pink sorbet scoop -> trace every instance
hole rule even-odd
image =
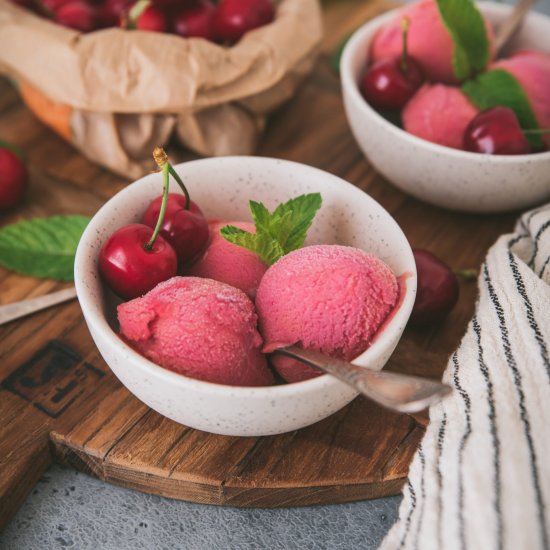
[[[463,135],[467,126],[479,111],[460,89],[442,84],[424,84],[416,93],[406,105],[402,113],[403,126],[406,131],[418,137],[437,144],[458,149],[463,149]]]
[[[249,232],[256,233],[254,224],[247,222],[239,222],[209,221],[211,240],[203,255],[189,268],[189,275],[208,278],[226,283],[242,290],[254,299],[260,281],[268,266],[260,260],[258,255],[246,249],[229,242],[221,236],[220,229],[225,226],[232,225]]]
[[[175,277],[158,285],[145,295],[118,306],[118,315],[121,337],[140,353],[158,365],[187,376],[201,380],[222,384],[241,386],[259,386],[270,385],[274,382],[272,374],[267,366],[265,356],[261,353],[262,339],[257,330],[257,316],[252,302],[243,292],[226,284],[211,280],[193,277]]]
[[[517,79],[526,94],[540,128],[545,129],[550,128],[550,55],[539,51],[531,50],[522,50],[508,58],[500,60],[492,64],[491,69],[503,69],[509,72]],[[541,136],[550,149],[550,134]]]
[[[317,245],[302,248],[292,252],[282,258],[268,269],[261,282],[257,292],[256,303],[262,333],[267,343],[281,342],[287,344],[298,343],[301,347],[315,350],[350,361],[366,350],[373,337],[397,302],[399,292],[396,277],[386,264],[373,255],[355,248],[336,245]],[[274,366],[284,379],[290,382],[300,381],[318,376],[319,372],[290,358],[275,356],[273,360]]]

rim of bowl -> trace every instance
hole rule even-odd
[[[289,395],[301,390],[306,391],[315,391],[342,382],[327,374],[303,381],[269,386],[233,386],[200,380],[177,373],[156,364],[140,354],[125,342],[113,331],[102,312],[91,296],[91,291],[84,283],[83,276],[90,276],[81,271],[81,266],[86,263],[86,241],[94,239],[96,221],[99,214],[108,211],[113,205],[113,201],[123,202],[134,184],[147,181],[157,174],[149,174],[131,183],[108,200],[94,215],[85,230],[78,245],[75,257],[75,285],[78,299],[87,324],[92,322],[94,330],[117,347],[142,368],[167,381],[185,386],[189,389],[205,390],[215,394],[226,394],[230,392],[236,397],[263,397],[266,393],[273,397]],[[401,228],[387,210],[368,194],[340,177],[320,169],[302,163],[269,157],[245,156],[227,156],[200,159],[174,165],[175,169],[192,164],[204,164],[216,162],[231,162],[241,165],[245,161],[259,164],[281,164],[327,175],[340,184],[363,194],[365,199],[383,214],[406,245],[407,258],[410,268],[405,272],[413,274],[405,280],[405,296],[388,322],[383,324],[381,334],[376,333],[371,346],[350,362],[354,362],[383,352],[391,342],[401,323],[405,326],[412,310],[416,293],[417,273],[411,246]],[[98,272],[97,277],[100,285],[104,285]],[[97,270],[97,257],[92,260]]]
[[[416,136],[395,125],[386,119],[365,101],[359,90],[358,83],[352,69],[353,58],[360,47],[364,50],[365,58],[376,29],[402,10],[402,6],[384,13],[368,21],[356,30],[349,39],[343,51],[340,66],[340,74],[344,91],[350,94],[355,103],[360,105],[359,108],[366,116],[373,117],[390,132],[399,139],[404,139],[412,144],[431,150],[435,153],[441,153],[460,158],[476,160],[490,164],[502,163],[500,164],[522,162],[528,159],[532,161],[536,160],[543,161],[550,161],[550,151],[517,155],[491,155],[466,151],[437,144]],[[502,16],[509,14],[514,7],[489,1],[478,2],[482,12]],[[526,16],[532,20],[538,20],[549,26],[550,32],[550,17],[538,12],[531,12]],[[366,41],[365,36],[371,33],[373,35]]]

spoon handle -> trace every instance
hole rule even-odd
[[[525,16],[533,5],[535,4],[537,0],[519,0],[511,14],[505,21],[498,30],[495,37],[495,51],[497,56],[519,27]]]
[[[75,298],[76,296],[76,291],[74,287],[70,287],[59,291],[43,295],[35,298],[23,300],[10,304],[0,306],[0,325],[7,323],[11,321]]]
[[[374,401],[388,408],[407,413],[417,412],[439,401],[452,391],[451,387],[435,380],[389,372],[377,371],[355,365],[339,359],[333,358],[316,351],[302,349],[295,346],[289,346],[276,349],[272,352],[291,357],[329,374],[354,388]]]

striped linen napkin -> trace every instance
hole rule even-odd
[[[489,251],[479,276],[479,295],[475,314],[459,347],[449,361],[442,380],[454,387],[453,395],[430,410],[430,424],[411,465],[398,520],[382,543],[380,550],[410,549],[429,550],[505,549],[516,550],[550,549],[550,203],[523,215],[516,225],[515,233],[501,236]]]

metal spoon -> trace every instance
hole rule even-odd
[[[536,2],[536,0],[519,0],[510,15],[499,28],[494,41],[496,55],[498,55],[515,33],[522,23],[526,15],[530,9]]]
[[[438,402],[451,393],[452,387],[435,380],[389,372],[372,370],[352,364],[342,360],[330,357],[316,351],[302,349],[293,345],[274,349],[270,352],[291,357],[322,371],[328,373],[354,388],[372,400],[386,407],[400,412],[409,413],[417,412]]]
[[[35,298],[23,300],[10,304],[0,306],[0,326],[14,320],[72,299],[76,298],[76,291],[74,287],[69,288],[40,296]]]
[[[333,358],[312,350],[306,350],[293,346],[279,347],[273,348],[269,346],[269,353],[277,353],[294,358],[322,371],[328,373],[351,386],[374,401],[388,408],[407,413],[417,412],[441,400],[452,391],[451,387],[440,382],[424,378],[388,372],[380,372],[357,366],[339,359]],[[11,304],[0,306],[0,325],[75,298],[76,292],[74,286],[66,289],[41,296],[36,298],[24,300]]]

